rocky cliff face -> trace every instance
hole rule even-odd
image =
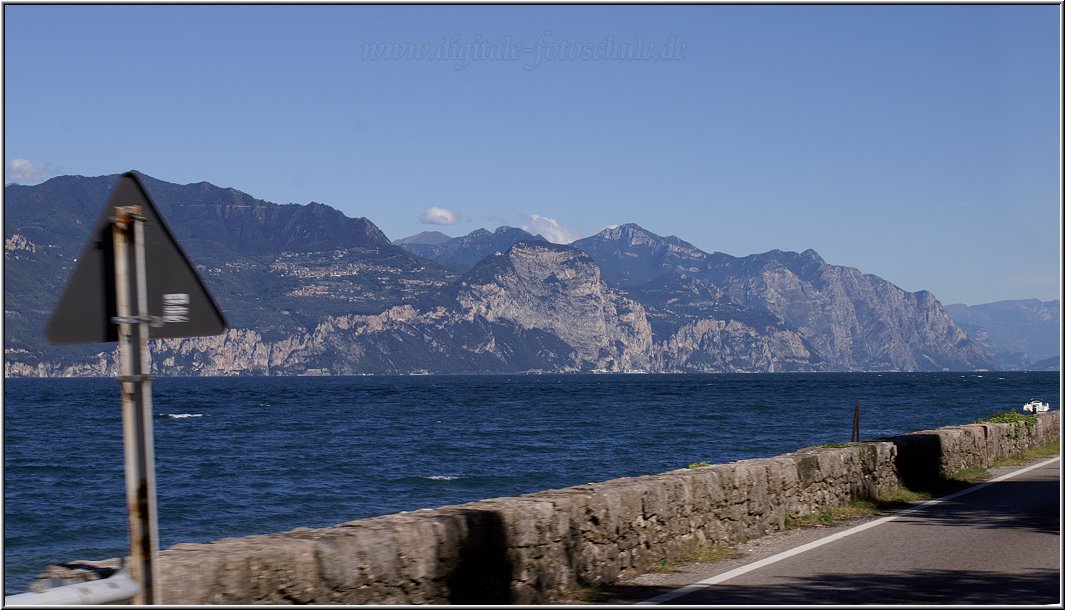
[[[767,310],[803,335],[823,358],[843,370],[908,370],[985,369],[997,366],[986,351],[970,340],[952,320],[941,304],[928,292],[909,293],[878,277],[864,274],[855,269],[828,264],[811,249],[801,254],[776,251],[741,259],[716,254],[706,273],[733,302]]]
[[[458,310],[441,308],[421,311],[406,305],[391,308],[377,315],[353,315],[329,317],[312,329],[278,337],[267,337],[250,329],[231,329],[219,336],[159,340],[149,342],[153,374],[226,376],[239,375],[329,375],[498,372],[577,372],[573,350],[556,337],[541,331],[522,329],[506,323],[489,324],[483,318],[465,319]],[[7,373],[14,376],[112,376],[118,373],[117,349],[97,355],[94,360],[63,367],[43,363],[33,366],[8,358]]]
[[[815,371],[824,369],[816,353],[810,350],[801,335],[797,331],[782,329],[758,329],[738,320],[703,319],[685,325],[674,334],[656,345],[658,368],[664,372],[782,372]]]
[[[489,322],[506,320],[526,329],[537,329],[549,332],[573,348],[577,368],[581,370],[598,369],[616,372],[648,369],[651,365],[651,331],[642,306],[608,288],[601,278],[599,268],[588,255],[574,248],[542,242],[519,242],[505,254],[490,257],[464,278],[457,300],[468,318],[482,317]]]

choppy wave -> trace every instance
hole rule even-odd
[[[449,481],[461,479],[463,477],[451,475],[429,475],[420,477],[421,478],[436,481]]]
[[[179,413],[175,414],[167,413],[160,413],[160,416],[169,418],[170,419],[180,419],[197,418],[205,416],[201,413]]]

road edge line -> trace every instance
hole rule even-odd
[[[1003,481],[1035,469],[1061,460],[1061,455],[1027,466],[943,497],[929,500],[887,516],[859,525],[760,560],[654,597],[637,603],[636,605],[649,605],[660,604],[725,581],[835,541],[893,520],[903,516],[979,490],[995,483]]]

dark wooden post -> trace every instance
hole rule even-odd
[[[853,417],[853,422],[852,437],[851,442],[856,443],[860,443],[859,424],[859,401],[856,400]]]

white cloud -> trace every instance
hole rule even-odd
[[[521,228],[529,233],[541,235],[550,242],[562,244],[568,244],[579,238],[578,232],[562,225],[555,219],[534,214],[530,215],[522,214],[522,219],[523,223]]]
[[[28,160],[20,158],[11,159],[7,169],[5,183],[9,184],[16,182],[37,182],[41,180],[48,171],[48,163],[33,163]]]
[[[420,222],[424,224],[439,225],[454,225],[458,220],[458,215],[454,212],[444,208],[434,206],[429,208],[421,214]]]

